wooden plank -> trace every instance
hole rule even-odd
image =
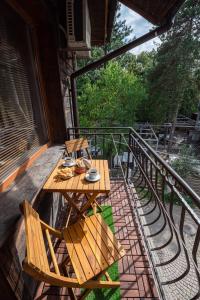
[[[42,229],[46,229],[47,228],[49,230],[50,234],[54,235],[55,236],[59,239],[62,239],[62,235],[61,231],[57,230],[58,229],[53,228],[41,220],[40,221],[40,222]]]
[[[72,212],[73,208],[74,207],[70,205],[70,206],[67,218],[66,222],[65,227],[69,227],[68,226]]]
[[[42,270],[45,272],[49,272],[50,271],[49,266],[48,260],[47,258],[46,249],[45,247],[43,235],[40,221],[39,216],[38,217],[37,227],[38,231],[38,237],[40,248],[40,254]]]
[[[63,234],[66,245],[70,259],[76,275],[79,283],[82,284],[82,283],[87,281],[85,274],[76,252],[76,247],[75,249],[74,244],[68,231],[69,226],[68,228],[63,229]]]
[[[29,217],[30,221],[31,236],[29,236],[30,243],[30,247],[32,247],[34,252],[34,261],[31,262],[37,267],[37,268],[41,270],[41,266],[42,267],[40,263],[40,256],[38,252],[39,246],[36,232],[35,231],[35,218],[32,213],[32,209],[30,205],[28,205],[29,214],[28,219]]]
[[[49,272],[49,267],[44,242],[39,216],[26,200],[24,203],[25,213],[25,221],[27,230],[26,235],[27,241],[27,245],[28,263],[32,265],[45,272]]]
[[[64,189],[67,190],[71,190],[73,186],[75,178],[75,176],[65,181]],[[74,172],[74,169],[71,170]]]
[[[85,212],[91,205],[92,204],[94,203],[96,198],[98,194],[98,192],[95,192],[93,193],[89,196],[88,194],[88,199],[86,203],[85,202],[84,206],[81,207],[81,212]]]
[[[96,244],[96,239],[93,235],[93,234],[90,230],[90,229],[85,221],[86,220],[81,220],[78,224],[80,225],[78,226],[82,228],[81,229],[85,234],[87,240],[90,245],[95,256],[101,267],[101,270],[107,269],[107,268],[109,265],[106,260],[101,251],[101,245],[97,243]]]
[[[102,182],[102,176],[101,179],[98,181],[94,183],[93,190],[95,191],[96,190],[100,191],[100,182]],[[95,168],[96,168],[98,173],[100,173],[100,163],[101,161],[100,160],[96,160],[95,163]]]
[[[79,181],[77,186],[77,190],[79,191],[84,190],[83,186],[85,182],[84,178],[85,176],[85,172],[84,174],[80,174],[79,177]]]
[[[116,256],[116,258],[119,257],[118,259],[123,256],[125,255],[125,251],[123,247],[118,241],[115,237],[108,225],[107,225],[103,219],[100,214],[97,214],[91,218],[92,222],[96,224],[95,225],[98,231],[100,231],[103,235],[103,237],[106,236],[106,239],[110,245],[110,243],[112,244],[114,248],[114,252]],[[97,220],[98,222],[95,221]],[[104,235],[103,233],[104,231]]]
[[[106,191],[110,191],[110,178],[109,173],[108,162],[107,160],[103,160],[104,171],[105,189]]]
[[[100,186],[100,190],[104,190],[105,188],[105,178],[104,167],[104,163],[101,159],[100,163],[100,167],[99,170],[101,175]]]
[[[55,271],[59,276],[60,274],[60,273],[56,257],[54,251],[50,235],[48,229],[45,229],[45,231],[49,247],[51,256],[52,258],[53,263],[55,270]]]
[[[95,222],[92,222],[91,217],[88,217],[86,220],[87,225],[93,236],[94,237],[97,244],[100,245],[100,249],[104,257],[108,264],[108,265],[112,265],[114,263],[115,259],[113,253],[113,251],[111,243],[110,242],[108,246],[107,243],[106,239],[104,239],[103,235],[97,229]],[[98,221],[96,221],[97,225],[99,224]],[[109,249],[109,246],[111,246],[111,249]]]
[[[85,178],[86,173],[82,174],[81,175],[81,179],[80,184],[78,188],[79,188],[79,191],[82,191],[84,193],[86,191],[93,191],[93,183],[87,181]]]
[[[115,238],[113,234],[108,226],[99,214],[97,214],[91,217],[91,221],[100,235],[102,236],[102,239],[108,248],[108,249],[112,255],[115,260],[119,260],[121,258],[121,254],[118,248],[118,246],[121,247],[122,257],[125,253],[123,247],[121,246]]]
[[[34,249],[37,254],[36,254],[39,261],[40,267],[41,270],[45,272],[46,272],[47,267],[48,263],[47,261],[45,265],[45,263],[43,258],[44,256],[44,252],[43,254],[44,247],[42,247],[41,241],[39,233],[39,231],[42,235],[40,222],[39,220],[39,216],[37,212],[30,206],[32,216],[34,220],[34,225],[35,237],[33,241]],[[45,249],[45,253],[46,255],[46,251]],[[33,227],[33,224],[32,225]]]
[[[80,175],[75,175],[74,177],[73,184],[71,188],[73,188],[71,189],[76,191],[77,190],[78,192],[79,188],[79,181],[82,174],[78,174]]]
[[[81,238],[77,235],[76,230],[75,230],[73,225],[68,227],[68,232],[73,242],[74,247],[76,251],[77,256],[84,271],[86,279],[88,280],[94,277],[95,275],[95,274],[90,264],[88,257],[87,257],[82,245],[82,238],[84,237],[84,233]]]
[[[88,142],[86,138],[79,138],[81,139],[76,139],[68,141],[65,142],[65,145],[68,153],[70,154],[74,152],[76,152],[80,150],[85,149],[89,147]]]
[[[26,236],[27,254],[27,258],[28,264],[33,263],[35,261],[34,248],[32,246],[32,241],[31,236],[32,238],[31,222],[31,218],[28,216],[30,215],[28,206],[27,205],[27,201],[24,201],[23,206],[25,218],[25,226]]]
[[[93,271],[95,276],[101,272],[102,270],[101,266],[96,258],[95,254],[93,251],[91,246],[86,237],[86,232],[82,230],[82,228],[79,223],[81,222],[78,222],[73,226],[77,236],[81,239],[81,244],[85,252],[87,258]]]

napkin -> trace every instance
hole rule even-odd
[[[89,160],[85,158],[83,158],[83,161],[87,169],[90,169],[91,168],[91,164],[90,160]]]

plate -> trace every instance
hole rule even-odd
[[[99,173],[95,178],[90,179],[92,178],[89,177],[89,173],[86,173],[85,178],[86,180],[90,182],[94,182],[99,181],[101,177]]]
[[[61,165],[64,167],[71,167],[76,165],[76,162],[74,161],[70,161],[72,162],[65,162]]]

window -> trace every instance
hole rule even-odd
[[[0,183],[18,167],[24,163],[42,145],[47,142],[47,138],[45,134],[46,130],[42,118],[43,115],[38,91],[37,82],[34,73],[34,64],[33,64],[29,29],[22,19],[10,8],[5,3],[0,3]]]

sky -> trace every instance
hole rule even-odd
[[[141,16],[135,12],[123,5],[121,5],[120,14],[121,12],[121,17],[119,17],[123,20],[126,19],[126,25],[132,27],[133,31],[132,35],[130,35],[130,39],[135,36],[138,37],[148,32],[153,26],[153,25]],[[154,39],[139,46],[132,50],[130,51],[133,53],[137,55],[144,51],[151,51],[152,49],[156,49],[156,44],[160,44],[160,39],[158,38],[154,38]]]

